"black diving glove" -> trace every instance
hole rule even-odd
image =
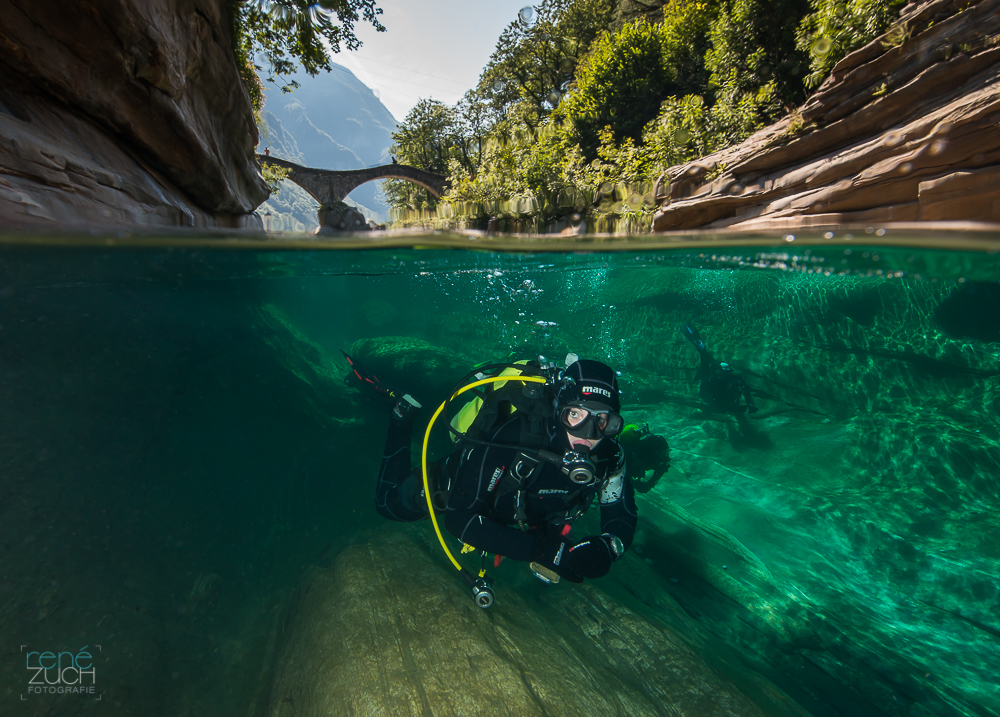
[[[602,577],[608,573],[612,563],[620,557],[624,551],[621,541],[615,536],[607,533],[600,536],[589,536],[572,546],[569,550],[569,567],[580,576],[590,579]]]
[[[583,579],[570,565],[569,551],[573,547],[573,543],[558,535],[556,536],[539,536],[535,538],[531,552],[531,561],[536,563],[554,572],[564,579],[576,583],[582,583]]]

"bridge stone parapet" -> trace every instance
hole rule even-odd
[[[338,230],[355,228],[341,226],[341,211],[334,211],[355,188],[370,181],[389,178],[407,180],[424,188],[437,198],[441,198],[450,186],[446,176],[410,166],[396,163],[358,170],[327,170],[305,167],[292,162],[269,155],[257,154],[260,163],[291,170],[288,178],[300,186],[321,204],[319,212],[321,229],[327,228]],[[336,226],[326,224],[333,217],[338,217]]]

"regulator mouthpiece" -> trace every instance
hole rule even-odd
[[[563,472],[568,475],[573,482],[580,485],[586,485],[592,483],[595,478],[595,467],[586,454],[575,451],[571,451],[564,454],[563,459]]]

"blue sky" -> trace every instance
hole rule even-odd
[[[429,97],[452,105],[477,83],[479,74],[489,58],[503,29],[516,18],[520,9],[532,3],[524,0],[377,0],[384,12],[380,19],[388,31],[378,34],[369,26],[356,26],[357,35],[364,43],[359,51],[334,54],[333,61],[351,69],[360,80],[373,89],[396,119],[401,121],[419,99]]]

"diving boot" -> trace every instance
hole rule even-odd
[[[409,394],[404,394],[401,398],[397,400],[392,409],[390,420],[395,422],[406,423],[412,421],[422,407],[420,403]]]
[[[703,351],[707,349],[697,330],[693,325],[688,323],[683,325],[682,332],[685,336],[694,346],[699,351]]]

